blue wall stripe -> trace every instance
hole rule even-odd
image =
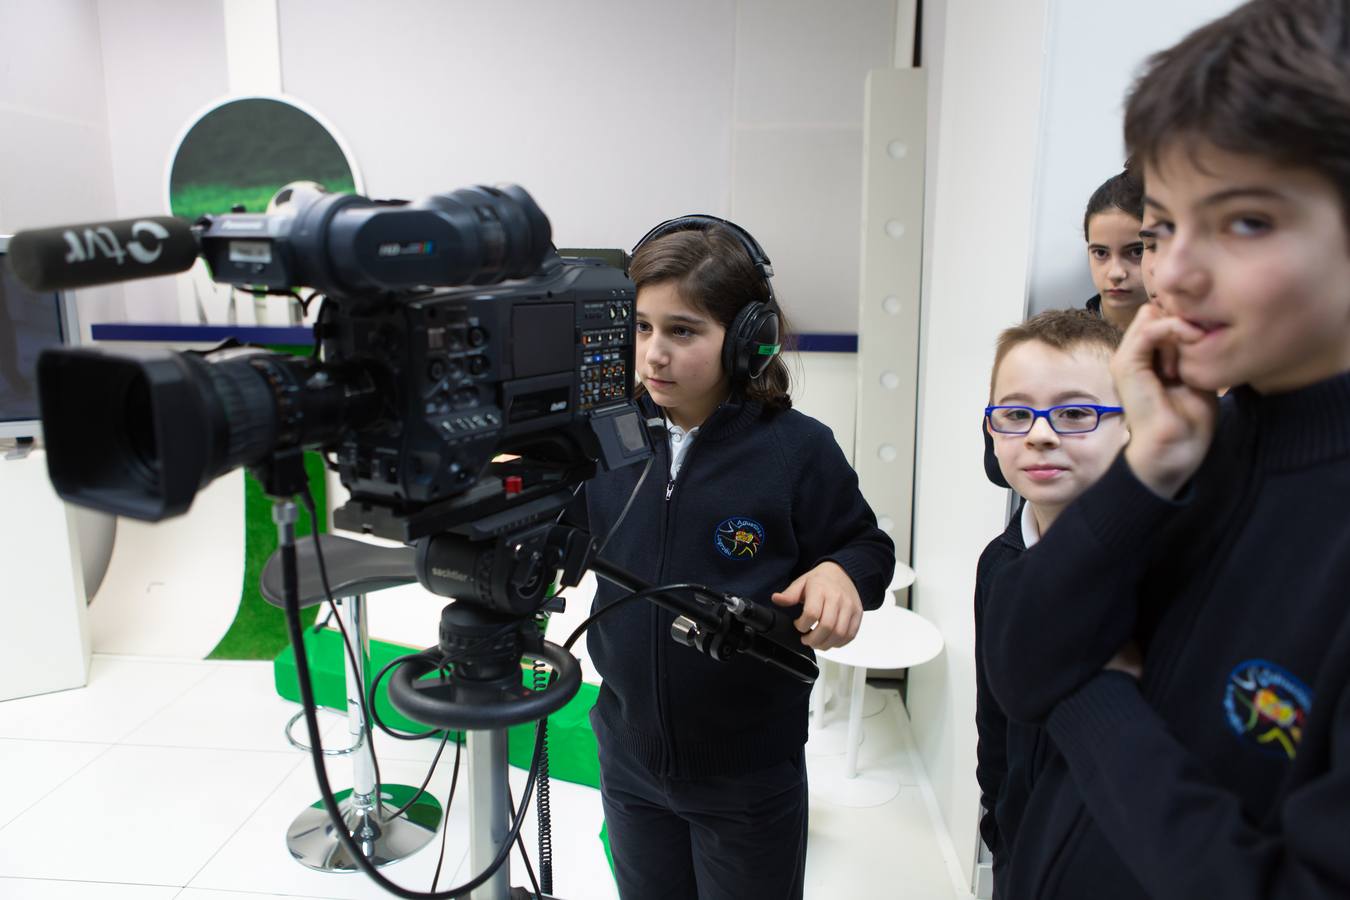
[[[851,333],[803,333],[795,336],[798,351],[805,352],[856,353],[858,349],[858,335]]]
[[[120,323],[92,324],[90,333],[94,340],[151,342],[210,343],[223,341],[232,337],[243,343],[313,345],[312,328],[302,326],[193,325]]]
[[[311,328],[300,326],[195,325],[157,324],[149,323],[107,323],[91,325],[91,333],[94,340],[109,341],[212,343],[234,338],[244,343],[272,344],[312,345],[313,337]],[[851,333],[803,333],[795,336],[797,349],[801,352],[857,353],[858,336]]]

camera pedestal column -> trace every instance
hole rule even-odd
[[[511,823],[508,805],[508,733],[504,728],[486,731],[473,730],[466,732],[470,782],[469,802],[470,818],[470,871],[483,872],[491,865],[509,832]],[[470,894],[470,900],[507,900],[511,895],[509,856],[489,880]]]
[[[332,592],[353,647],[355,667],[344,651],[350,748],[324,754],[353,756],[353,788],[335,793],[346,826],[372,864],[381,866],[407,857],[432,841],[443,814],[438,800],[424,793],[403,814],[391,819],[385,804],[401,807],[417,789],[406,785],[380,784],[377,797],[372,744],[366,740],[361,700],[370,669],[365,593],[414,581],[411,549],[382,547],[326,534],[320,536]],[[338,872],[357,871],[357,866],[341,843],[321,800],[301,812],[287,831],[287,846],[298,862],[314,870]],[[312,536],[296,541],[301,608],[318,604],[325,598]],[[261,592],[268,601],[280,606],[283,601],[280,553],[269,559],[262,576]],[[308,751],[290,736],[290,727],[300,718],[298,714],[286,729],[291,743]]]

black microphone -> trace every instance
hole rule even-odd
[[[32,290],[45,291],[83,287],[182,272],[191,268],[198,255],[198,241],[189,221],[179,217],[159,216],[21,231],[11,238],[7,252],[12,270],[22,283]]]

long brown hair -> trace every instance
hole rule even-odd
[[[629,276],[639,290],[645,286],[673,281],[681,297],[729,330],[739,312],[750,302],[770,303],[768,286],[740,241],[725,228],[714,223],[705,227],[678,231],[647,241],[638,248],[629,265]],[[791,407],[791,377],[781,353],[772,358],[761,375],[744,386],[744,396],[774,410]],[[780,306],[776,307],[779,318],[779,342],[785,351],[791,347],[791,330]],[[639,383],[637,390],[639,396],[646,391]]]

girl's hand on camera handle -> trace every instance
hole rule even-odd
[[[1112,359],[1111,368],[1131,436],[1124,455],[1132,471],[1153,493],[1171,500],[1198,469],[1212,441],[1217,418],[1217,393],[1192,387],[1180,380],[1180,348],[1204,339],[1204,331],[1178,317],[1168,315],[1153,303],[1141,307]]]

